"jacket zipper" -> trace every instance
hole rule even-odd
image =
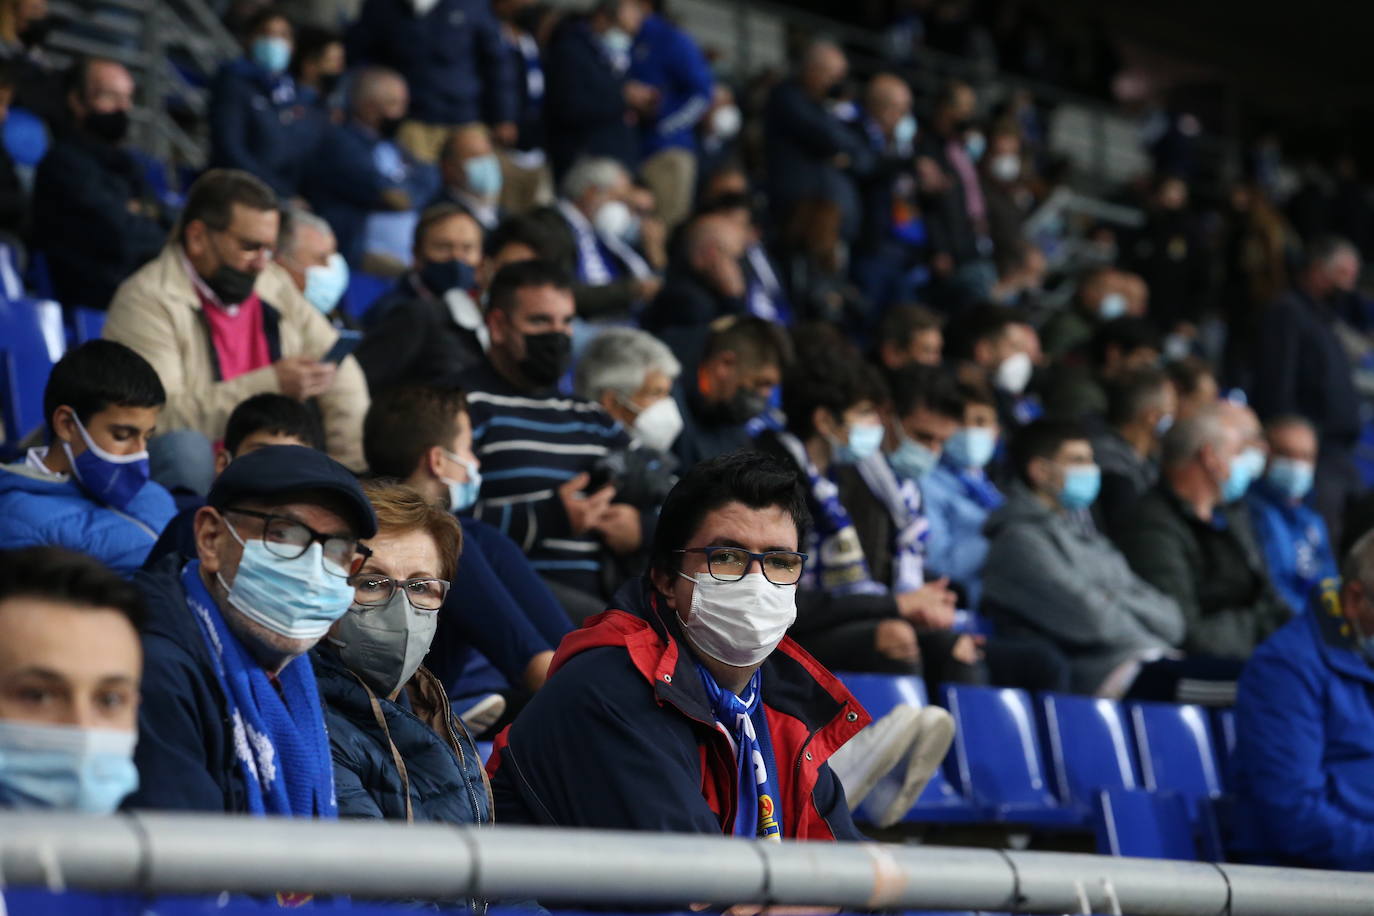
[[[481,812],[472,783],[466,767],[466,758],[462,740],[453,727],[455,720],[451,711],[451,707],[445,690],[441,686],[439,693],[442,710],[447,728],[457,754],[464,783],[474,815],[474,819],[479,825],[487,822],[481,816]],[[470,908],[476,916],[485,916],[489,908],[489,902],[485,897],[472,896],[470,900]],[[488,792],[489,806],[489,815],[494,818],[494,803]],[[465,726],[460,724],[463,730],[463,737],[472,740]]]

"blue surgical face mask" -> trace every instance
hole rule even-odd
[[[960,469],[982,469],[988,464],[996,450],[997,439],[993,430],[985,427],[962,427],[947,440],[944,447],[944,454],[954,466]]]
[[[941,454],[903,435],[897,448],[888,455],[889,461],[896,473],[903,478],[919,481],[932,471],[938,462]]]
[[[850,427],[847,439],[842,442],[833,442],[832,457],[837,464],[848,465],[857,463],[876,453],[881,447],[884,434],[883,427],[879,424],[855,424]]]
[[[1314,465],[1309,462],[1281,457],[1273,457],[1270,462],[1264,479],[1267,485],[1288,500],[1298,502],[1305,498],[1312,488],[1314,481]]]
[[[87,447],[86,451],[74,457],[69,443],[63,441],[62,446],[77,482],[95,500],[118,510],[125,510],[149,479],[149,456],[146,450],[128,455],[116,455],[106,451],[95,444],[77,415],[73,411],[72,416],[81,437]]]
[[[1058,498],[1061,505],[1068,510],[1079,510],[1088,508],[1094,503],[1100,491],[1101,481],[1100,467],[1094,465],[1075,465],[1066,469],[1063,483]]]
[[[419,270],[419,279],[429,291],[437,296],[441,296],[451,289],[472,290],[476,284],[475,270],[471,265],[463,261],[455,259],[447,261],[426,263]]]
[[[227,588],[229,604],[245,617],[280,636],[293,639],[316,640],[324,635],[333,623],[347,611],[356,595],[343,569],[336,567],[333,573],[325,571],[322,544],[315,542],[298,558],[286,560],[271,553],[259,537],[245,542],[229,524],[231,534],[244,548],[232,585],[226,585],[222,576],[216,573],[220,585]]]
[[[610,57],[615,58],[629,56],[634,40],[632,35],[617,27],[612,27],[602,34],[602,41]]]
[[[913,142],[917,133],[917,123],[914,117],[908,114],[902,117],[896,124],[893,131],[893,140],[895,145],[900,148],[908,148]]]
[[[306,281],[304,297],[322,313],[327,315],[333,311],[347,288],[350,277],[347,262],[337,251],[329,257],[327,264],[308,267],[306,271]]]
[[[439,478],[449,489],[449,509],[453,512],[459,512],[467,509],[476,503],[481,487],[482,480],[478,464],[474,461],[468,461],[451,452],[444,450],[445,457],[465,468],[466,480],[461,482],[445,478]]]
[[[138,773],[133,761],[136,732],[23,722],[3,721],[0,725],[0,808],[74,811],[105,815],[113,813],[124,798],[138,787]]]
[[[250,51],[253,61],[265,70],[274,75],[285,71],[290,61],[292,46],[288,40],[280,37],[264,36],[253,39]]]
[[[1234,457],[1230,462],[1228,478],[1222,487],[1221,499],[1222,503],[1232,503],[1243,497],[1263,469],[1263,455],[1256,450],[1247,449]],[[1258,465],[1255,459],[1258,455]]]
[[[986,149],[986,139],[982,133],[975,132],[968,135],[965,140],[965,147],[969,156],[975,163],[980,161]]]
[[[1165,413],[1161,415],[1156,423],[1155,430],[1156,436],[1161,439],[1165,436],[1174,425],[1175,419],[1173,415]]]
[[[1106,293],[1099,300],[1097,306],[1098,316],[1103,321],[1110,321],[1124,316],[1128,312],[1129,304],[1125,296],[1118,292]]]
[[[502,187],[502,174],[499,159],[493,153],[464,160],[463,167],[468,189],[474,194],[483,197],[494,197],[500,194]]]

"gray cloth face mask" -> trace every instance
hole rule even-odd
[[[416,610],[399,587],[384,606],[365,606],[353,605],[339,621],[329,641],[337,650],[344,664],[378,694],[390,697],[409,681],[426,656],[437,628],[438,610]]]

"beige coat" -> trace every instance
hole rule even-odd
[[[156,369],[169,398],[159,418],[159,430],[196,429],[215,442],[223,437],[229,414],[238,403],[255,394],[281,391],[274,368],[268,366],[225,381],[215,381],[214,357],[207,326],[199,313],[202,306],[188,275],[179,244],[171,243],[155,258],[122,283],[114,295],[102,336],[129,345]],[[337,338],[336,329],[300,294],[284,269],[272,262],[259,276],[254,290],[279,313],[281,356],[324,356]],[[353,470],[365,468],[361,444],[362,422],[370,402],[365,377],[352,356],[341,362],[331,390],[317,399],[323,413],[327,453]]]

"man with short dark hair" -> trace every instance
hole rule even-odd
[[[553,664],[554,687],[540,692],[513,726],[501,735],[489,764],[499,822],[697,833],[765,839],[859,840],[842,789],[826,759],[867,724],[870,718],[839,682],[785,637],[796,615],[795,590],[808,561],[798,550],[810,521],[796,474],[770,456],[738,452],[702,463],[682,478],[665,503],[656,531],[648,575],[626,583],[603,618],[565,639]]]
[[[142,786],[128,801],[129,807],[323,818],[336,817],[332,762],[321,704],[307,653],[354,601],[349,577],[367,554],[358,541],[375,535],[377,518],[352,473],[320,452],[297,446],[268,446],[236,460],[219,476],[194,520],[195,559],[172,556],[136,577],[151,610],[143,636],[145,665],[137,758]]]
[[[138,632],[146,613],[138,590],[92,557],[55,547],[37,547],[0,553],[0,705],[0,808],[110,814],[138,784],[138,773],[133,761],[142,663]],[[61,753],[54,749],[80,747],[82,753]]]
[[[945,444],[963,425],[964,404],[952,379],[939,367],[914,364],[889,374],[887,379],[892,401],[886,419],[885,452],[889,463],[900,478],[920,484],[940,461]]]
[[[0,549],[53,544],[88,553],[126,575],[137,569],[176,510],[170,494],[149,478],[148,441],[157,425],[167,397],[155,371],[139,355],[123,345],[97,339],[69,351],[53,368],[43,395],[49,446],[30,449],[25,460],[0,469]]]
[[[66,305],[106,310],[118,284],[158,253],[171,223],[145,181],[143,164],[122,145],[129,128],[135,85],[129,71],[117,61],[88,57],[75,64],[68,78],[67,103],[74,128],[60,134],[40,163],[35,176],[32,205],[34,246],[46,255],[56,295]]]
[[[1114,532],[1129,516],[1137,500],[1153,487],[1158,478],[1158,454],[1161,439],[1175,421],[1179,401],[1172,383],[1164,371],[1156,368],[1141,368],[1128,373],[1109,385],[1105,432],[1093,438],[1093,449],[1102,473],[1102,486],[1096,509],[1105,531]]]
[[[878,327],[875,349],[877,359],[886,370],[895,371],[912,364],[937,367],[942,363],[944,343],[943,319],[934,312],[920,305],[894,305],[884,313]]]
[[[160,428],[196,430],[212,443],[221,439],[229,412],[253,393],[274,392],[319,404],[329,453],[351,467],[361,468],[361,421],[369,400],[363,373],[351,355],[336,363],[321,362],[339,335],[324,316],[302,296],[285,270],[270,261],[280,226],[277,199],[269,187],[245,172],[213,169],[200,177],[190,190],[178,233],[155,259],[121,285],[112,303],[103,336],[130,346],[152,364],[169,395]]]

